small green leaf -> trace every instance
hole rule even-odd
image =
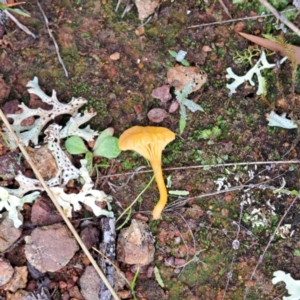
[[[173,50],[168,50],[169,54],[173,57],[176,58],[177,54],[177,52]]]
[[[184,196],[189,195],[189,191],[181,190],[171,190],[170,189],[169,194],[173,195]]]
[[[155,278],[158,283],[161,287],[164,287],[165,286],[162,279],[160,275],[159,269],[155,266],[154,268],[154,272]]]
[[[167,183],[166,187],[169,188],[172,186],[172,178],[171,180],[172,176],[173,175],[169,175],[167,178]]]
[[[30,17],[30,14],[26,13],[21,10],[17,8],[8,8],[6,9],[15,13],[26,17]]]
[[[102,156],[108,158],[115,158],[119,155],[121,151],[119,148],[118,144],[118,140],[116,137],[108,136],[103,140],[99,146],[94,152],[94,156]]]
[[[88,152],[88,150],[83,141],[80,137],[76,136],[73,136],[69,138],[65,141],[65,146],[68,152],[73,155],[80,154],[82,154]]]
[[[187,67],[190,66],[190,63],[185,59],[181,60],[180,62],[182,65]]]
[[[180,134],[182,134],[186,126],[186,119],[184,118],[180,118],[179,124],[179,128]]]
[[[94,143],[93,151],[94,151],[98,148],[105,138],[110,137],[108,136],[113,136],[114,132],[114,129],[111,127],[108,128],[101,132],[96,140],[95,145]]]
[[[300,250],[299,249],[295,249],[294,254],[296,256],[300,256]]]
[[[86,166],[88,170],[90,175],[93,173],[93,155],[90,151],[86,152],[85,157],[86,161],[87,159],[87,164]]]

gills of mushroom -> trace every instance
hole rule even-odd
[[[148,126],[144,127],[140,126],[135,126],[128,129],[122,133],[119,139],[119,148],[124,151],[127,150],[132,150],[137,152],[144,157],[149,160],[153,170],[160,194],[160,198],[152,213],[155,220],[161,218],[161,214],[167,202],[167,192],[163,176],[161,162],[162,151],[168,143],[175,139],[175,134],[170,130],[166,128],[162,127],[158,127]]]

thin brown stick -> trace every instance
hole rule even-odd
[[[23,145],[20,143],[19,139],[15,133],[1,109],[0,110],[0,116],[5,125],[13,137],[16,143],[20,149],[25,158],[32,169],[36,177],[40,182],[46,192],[51,199],[56,208],[62,217],[64,221],[74,236],[79,244],[81,248],[86,255],[97,272],[102,280],[105,284],[113,296],[115,300],[119,300],[119,298],[100,268],[92,256],[82,240],[69,220],[64,213],[63,209],[61,208],[51,190],[46,183],[40,173],[31,159]]]
[[[259,18],[263,18],[273,16],[273,14],[263,14],[265,15],[261,15],[249,17],[240,18],[228,20],[215,22],[202,24],[196,25],[194,25],[187,27],[188,29],[195,28],[203,27],[208,26],[217,25],[221,25],[226,23],[230,23],[239,21],[254,20]],[[285,12],[288,12],[296,10],[295,8],[291,9],[288,9],[282,12],[281,14]]]
[[[232,17],[228,9],[224,3],[223,0],[219,0],[219,2],[223,8],[225,12],[230,18],[231,20],[232,18]]]
[[[259,2],[263,5],[277,18],[288,27],[293,31],[299,36],[300,36],[300,31],[298,27],[297,27],[291,22],[281,13],[276,10],[267,0],[259,0]]]
[[[255,165],[260,165],[281,164],[299,164],[300,160],[289,160],[285,161],[266,161],[258,162],[260,161],[254,162],[248,162],[232,163],[228,163],[209,165],[197,165],[180,167],[176,167],[164,168],[163,171],[187,170],[192,169],[197,169],[207,167],[213,168],[218,167],[242,166]],[[113,174],[109,175],[101,176],[101,180],[102,179],[110,177],[117,177],[122,176],[135,175],[154,172],[152,171],[154,170],[150,169],[148,170],[140,171],[136,172],[134,171],[122,173]]]
[[[58,59],[59,63],[61,64],[65,74],[66,78],[68,78],[68,72],[61,57],[59,50],[59,48],[53,35],[49,27],[49,23],[48,19],[43,10],[41,5],[38,0],[37,0],[37,4],[43,16],[48,33],[54,44]]]

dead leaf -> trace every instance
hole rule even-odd
[[[147,18],[155,12],[155,10],[159,5],[159,0],[135,0],[135,4],[137,8],[139,16],[139,19],[142,20]]]
[[[167,80],[170,85],[175,87],[176,90],[183,90],[184,87],[189,83],[193,83],[194,85],[192,91],[193,92],[194,92],[200,89],[207,80],[207,73],[201,70],[197,67],[193,67],[175,66],[177,67],[170,68],[168,71],[167,76]]]
[[[285,47],[276,42],[263,38],[248,34],[241,32],[239,32],[240,35],[249,40],[261,46],[273,51],[278,52],[283,56],[287,56],[287,51]],[[290,44],[288,44],[291,48],[295,59],[298,65],[299,63],[300,65],[300,47],[295,46]]]
[[[168,115],[168,113],[163,109],[159,108],[155,108],[151,110],[150,110],[147,115],[148,118],[151,122],[158,123],[162,122]]]

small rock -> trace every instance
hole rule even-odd
[[[80,236],[82,240],[88,249],[95,245],[99,242],[99,232],[97,228],[91,225],[88,225],[81,231]]]
[[[2,108],[3,112],[5,115],[10,114],[14,114],[20,109],[18,105],[20,105],[20,101],[18,100],[10,100],[12,101],[5,102],[5,103]],[[11,118],[10,120],[12,120]]]
[[[10,265],[9,261],[6,260],[2,258],[0,258],[0,286],[1,286],[7,283],[12,278],[14,271],[13,267]]]
[[[98,299],[98,293],[100,289],[101,281],[100,277],[96,271],[93,266],[88,266],[85,270],[79,281],[80,283],[82,296],[87,300],[93,300]]]
[[[69,300],[70,298],[69,292],[68,291],[64,291],[62,294],[62,295],[61,299],[64,300]]]
[[[15,267],[14,269],[14,273],[11,279],[8,283],[4,285],[4,290],[8,291],[15,292],[19,289],[25,288],[27,283],[27,281],[28,271],[26,266],[22,266],[24,267]]]
[[[147,273],[146,274],[147,278],[151,278],[153,274],[154,268],[154,267],[150,265],[147,269]]]
[[[117,246],[117,256],[118,260],[128,264],[137,264],[141,266],[146,265],[152,262],[154,258],[154,252],[155,252],[153,236],[149,227],[146,223],[138,220],[132,219],[131,224],[129,227],[122,229],[119,235]]]
[[[174,257],[171,256],[171,257],[166,258],[164,262],[165,266],[174,266],[174,261],[175,261]]]
[[[157,88],[152,91],[151,95],[153,98],[161,100],[164,104],[165,103],[172,99],[172,96],[170,92],[170,85],[164,85],[162,86]]]
[[[170,106],[169,109],[169,113],[173,113],[174,112],[179,108],[179,104],[178,101],[173,101]]]
[[[197,220],[202,216],[205,214],[205,210],[204,212],[199,205],[195,204],[193,204],[192,207],[188,208],[185,212],[185,217],[187,218],[191,218],[195,220]]]
[[[117,293],[121,300],[122,299],[130,299],[132,298],[132,294],[130,290],[120,290],[122,291],[118,291],[118,293]]]
[[[59,281],[59,287],[60,289],[64,289],[67,288],[67,283],[63,281]]]
[[[145,29],[144,26],[141,27],[135,30],[135,34],[138,36],[143,35],[145,33]]]
[[[206,45],[202,47],[202,51],[207,52],[208,52],[212,51],[212,48],[210,46]]]
[[[41,198],[35,201],[32,207],[31,216],[31,222],[36,226],[42,226],[51,225],[62,221],[62,218],[58,213],[50,198],[47,196],[42,196]]]
[[[31,236],[27,236],[25,239],[26,244],[25,249],[25,254],[27,259],[35,268],[41,272],[56,272],[68,263],[78,249],[78,245],[74,239],[70,237],[69,233],[65,226],[58,224],[52,226],[37,228],[31,233]]]
[[[18,291],[12,294],[9,292],[6,293],[6,299],[9,300],[22,300],[27,299],[30,294],[28,291],[24,290],[18,290]],[[30,298],[28,299],[33,299],[34,298]]]
[[[120,53],[118,52],[116,52],[110,55],[110,59],[116,61],[114,60],[119,60],[120,58]]]
[[[134,105],[134,109],[136,114],[139,115],[141,114],[142,110],[142,106],[138,104],[136,105]]]
[[[237,32],[241,32],[245,29],[246,25],[246,23],[244,22],[239,21],[241,22],[237,22],[234,27],[234,31]]]
[[[20,236],[22,232],[22,228],[15,228],[12,220],[8,218],[8,214],[9,213],[6,212],[2,213],[2,217],[0,219],[0,252],[2,252],[9,248]],[[19,212],[18,217],[21,221],[23,218],[22,216]]]
[[[140,299],[155,299],[164,300],[168,299],[165,294],[163,290],[158,284],[156,281],[149,279],[145,279],[147,280],[138,280],[136,286],[136,294],[138,294]]]
[[[50,150],[46,147],[41,147],[37,149],[32,148],[30,147],[26,147],[27,152],[30,157],[35,164],[38,170],[41,174],[44,179],[47,180],[51,179],[51,178],[55,177],[58,171],[56,161]]]
[[[76,286],[71,287],[69,290],[68,289],[70,296],[70,297],[75,298],[78,300],[82,300],[84,299],[80,292],[78,287]]]
[[[8,152],[0,157],[0,173],[3,177],[4,180],[10,180],[14,178],[19,171],[23,173],[24,173],[25,169],[24,164],[21,163],[20,158],[18,153],[14,152]]]
[[[168,115],[168,114],[164,109],[158,108],[153,108],[155,109],[151,109],[148,113],[147,116],[150,121],[155,123],[159,123],[163,121]]]
[[[183,266],[186,262],[186,260],[184,259],[179,258],[175,258],[174,265],[177,266]]]

